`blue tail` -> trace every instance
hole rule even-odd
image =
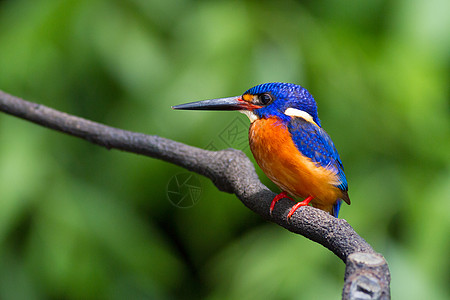
[[[339,211],[342,203],[342,200],[340,199],[338,199],[333,206],[332,213],[334,217],[338,218]]]

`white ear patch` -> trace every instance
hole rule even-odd
[[[240,112],[246,115],[249,119],[251,123],[252,123],[258,119],[258,116],[254,113],[252,111],[246,110],[240,110]]]
[[[292,108],[287,108],[284,113],[286,115],[293,117],[300,117],[306,120],[307,121],[315,124],[315,123],[311,115],[308,113],[304,111],[298,109]]]

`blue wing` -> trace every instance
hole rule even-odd
[[[339,184],[337,186],[344,194],[343,200],[350,204],[350,201],[347,194],[348,188],[347,180],[344,172],[344,168],[338,153],[331,139],[325,131],[321,128],[312,123],[309,122],[300,117],[292,117],[288,124],[288,129],[292,136],[294,143],[299,151],[314,162],[325,168],[336,170],[337,177]],[[339,210],[340,202],[335,209]]]

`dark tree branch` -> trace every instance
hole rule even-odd
[[[330,250],[346,263],[346,282],[344,288],[343,299],[390,299],[389,285],[390,279],[389,270],[385,259],[374,251],[372,247],[361,237],[354,230],[345,220],[336,218],[323,211],[308,206],[298,209],[288,222],[286,217],[293,203],[286,199],[279,200],[271,217],[269,213],[269,206],[275,194],[260,182],[253,165],[243,152],[233,149],[229,149],[213,152],[190,146],[163,138],[114,128],[61,112],[42,105],[26,101],[0,91],[0,110],[6,113],[58,131],[66,133],[86,140],[109,149],[116,149],[160,159],[180,166],[192,171],[210,178],[219,190],[235,194],[242,202],[247,207],[267,220],[274,222],[292,232],[300,234],[324,246]],[[357,298],[364,295],[370,298]]]

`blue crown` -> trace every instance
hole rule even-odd
[[[269,105],[253,111],[259,118],[266,118],[275,116],[283,120],[287,120],[290,118],[284,114],[285,110],[289,108],[295,108],[306,112],[311,115],[315,123],[320,126],[320,121],[318,117],[317,106],[313,96],[302,86],[290,83],[284,83],[276,82],[274,83],[266,83],[258,85],[247,90],[244,94],[258,95],[264,93],[269,93],[274,97],[274,101]]]

